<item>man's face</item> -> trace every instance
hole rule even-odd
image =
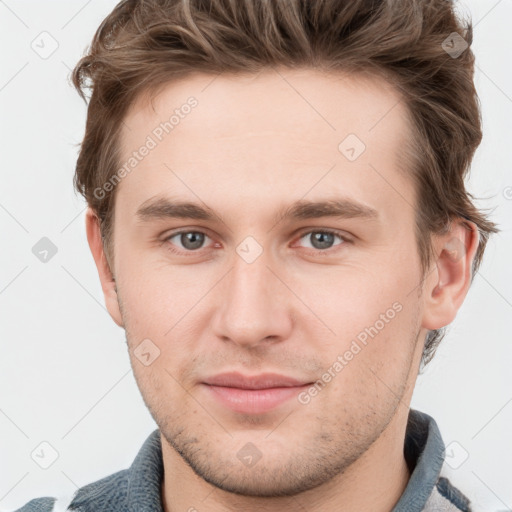
[[[417,373],[423,340],[420,262],[414,234],[415,194],[412,182],[398,168],[398,159],[409,129],[404,106],[395,91],[383,81],[290,70],[242,77],[194,75],[166,87],[152,105],[138,101],[127,114],[122,140],[122,163],[146,143],[151,150],[118,185],[115,209],[113,267],[133,371],[144,399],[164,437],[199,476],[225,490],[250,495],[273,496],[303,491],[325,482],[362,457],[398,415],[406,419],[408,402]],[[273,401],[265,401],[262,392],[218,393],[204,382],[226,371],[252,376],[270,372],[290,377],[309,385],[294,389],[286,400],[282,392],[269,392]],[[338,216],[311,216],[313,208],[302,208],[303,216],[282,216],[296,202],[342,201]],[[172,217],[164,202],[189,202],[213,212],[211,219]],[[157,128],[179,109],[182,114],[170,133]],[[192,95],[198,105],[182,109]]]

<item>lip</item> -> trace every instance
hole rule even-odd
[[[239,373],[234,372],[221,374],[207,379],[202,383],[205,390],[214,400],[235,412],[247,414],[261,414],[272,410],[295,397],[313,383],[302,381],[283,375],[269,373],[252,376],[245,376]]]
[[[207,378],[204,383],[209,385],[227,387],[251,390],[255,390],[273,388],[296,387],[303,386],[310,383],[290,377],[273,373],[265,373],[253,376],[246,376],[237,372],[229,372]]]

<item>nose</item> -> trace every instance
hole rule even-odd
[[[293,295],[280,278],[276,277],[276,270],[267,257],[265,250],[252,264],[235,254],[231,270],[216,288],[216,295],[214,299],[216,304],[212,326],[215,335],[220,339],[234,343],[247,348],[254,347],[270,342],[274,343],[288,339],[293,328],[293,322],[297,315],[294,309],[298,305],[293,302]]]

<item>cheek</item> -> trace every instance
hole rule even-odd
[[[148,332],[157,333],[160,338],[182,317],[188,312],[199,299],[201,291],[207,284],[204,279],[200,277],[192,265],[184,266],[172,266],[162,258],[149,257],[142,251],[133,248],[125,252],[130,255],[122,259],[116,266],[118,270],[119,286],[125,313],[132,328],[138,331],[146,329]]]
[[[316,280],[316,287],[311,286],[302,290],[304,301],[312,305],[315,313],[330,330],[325,330],[317,320],[313,322],[309,317],[300,324],[300,329],[308,332],[308,338],[315,339],[317,344],[320,340],[318,334],[322,328],[321,345],[317,346],[323,353],[324,363],[328,369],[341,357],[341,366],[381,368],[383,374],[392,374],[393,368],[402,367],[409,361],[414,347],[414,340],[419,328],[418,319],[418,305],[416,293],[410,293],[414,288],[416,278],[414,272],[402,267],[400,273],[370,271],[363,268],[345,269],[320,282]],[[386,361],[386,367],[382,366],[382,361]]]
[[[123,265],[122,281],[119,292],[132,364],[141,387],[149,390],[168,389],[173,388],[175,393],[181,393],[178,383],[187,378],[187,373],[193,365],[193,351],[198,349],[199,340],[205,335],[204,330],[210,323],[199,321],[205,316],[204,309],[208,304],[202,297],[207,295],[215,280],[206,275],[201,278],[191,265],[186,269],[177,267],[172,269],[167,265],[130,262],[128,259]],[[149,353],[154,360],[148,367],[144,366],[145,353]]]
[[[324,405],[338,403],[342,404],[342,415],[349,411],[361,411],[366,410],[380,413],[394,409],[405,392],[414,355],[416,336],[418,332],[417,319],[414,306],[394,303],[395,308],[383,309],[384,318],[389,320],[367,321],[364,315],[350,319],[350,328],[343,332],[345,325],[339,324],[340,333],[335,342],[323,347],[324,353],[322,357],[324,364],[323,373],[319,377],[318,392],[312,392],[320,398],[310,397],[312,402],[317,401],[317,407],[338,411],[338,405]]]
[[[332,266],[328,272],[320,272],[307,274],[303,277],[296,277],[293,283],[293,290],[314,313],[329,327],[338,335],[355,335],[360,331],[377,323],[377,329],[382,330],[384,321],[386,326],[398,316],[399,311],[405,302],[411,300],[407,295],[411,288],[412,279],[405,275],[398,276],[366,267],[345,267],[336,269]]]

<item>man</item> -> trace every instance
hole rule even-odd
[[[86,230],[110,315],[126,332],[131,363],[140,391],[158,427],[147,440],[131,467],[83,487],[66,500],[39,497],[19,510],[122,511],[371,511],[472,510],[468,498],[443,475],[444,444],[434,418],[409,406],[420,364],[427,364],[465,298],[494,225],[473,206],[463,182],[481,135],[477,98],[473,83],[472,27],[462,28],[447,0],[344,1],[340,0],[245,0],[122,1],[99,27],[88,54],[79,62],[72,76],[80,94],[92,87],[86,131],[76,169],[75,184],[87,200]]]

